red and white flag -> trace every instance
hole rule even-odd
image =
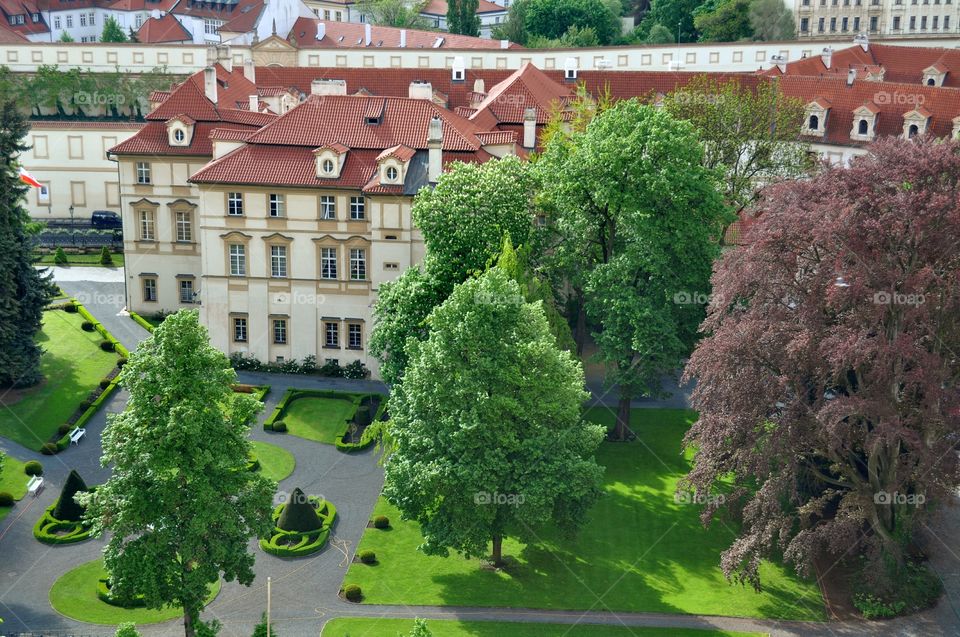
[[[21,166],[19,169],[19,175],[20,181],[30,186],[37,188],[41,188],[42,186],[40,182],[38,181],[31,175]]]

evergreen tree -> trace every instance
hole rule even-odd
[[[113,17],[107,17],[104,23],[104,27],[101,36],[101,42],[127,42],[128,38],[119,24]]]
[[[275,627],[271,625],[268,630],[266,619],[266,614],[264,613],[261,618],[261,620],[256,626],[252,635],[252,637],[278,637]]]
[[[65,43],[70,43],[75,41],[73,37],[66,31],[62,31],[59,41]]]
[[[35,269],[32,264],[32,243],[26,228],[29,219],[23,203],[27,188],[19,179],[17,158],[30,148],[22,142],[30,127],[18,108],[16,99],[0,102],[0,159],[3,163],[0,172],[0,387],[21,387],[33,385],[40,380],[40,348],[33,339],[41,326],[42,310],[53,294],[53,287],[49,275]]]
[[[88,487],[76,470],[71,470],[62,490],[53,513],[53,517],[62,521],[80,521],[86,509],[75,501],[74,496],[78,493],[88,491]]]
[[[477,37],[480,33],[480,21],[477,12],[479,5],[478,0],[449,0],[448,4],[447,21],[447,31],[453,34],[459,34]]]
[[[316,530],[323,526],[312,503],[300,488],[296,488],[291,495],[291,499],[286,505],[277,523],[278,528],[287,531],[293,531],[306,532]]]

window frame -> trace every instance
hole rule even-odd
[[[156,241],[156,211],[148,208],[136,208],[138,231],[138,241]]]
[[[320,195],[320,218],[323,220],[337,220],[336,201],[336,196],[332,195]]]
[[[337,247],[325,246],[321,246],[320,251],[320,278],[323,280],[338,280],[338,266],[339,250]],[[325,251],[330,251],[332,256],[325,255]]]
[[[156,277],[144,277],[142,280],[142,293],[144,302],[152,302],[154,303],[158,301],[158,285]]]
[[[194,280],[191,278],[178,278],[178,297],[181,304],[195,304],[195,297]],[[184,292],[189,290],[189,298],[185,297]]]
[[[284,345],[288,344],[288,340],[287,319],[273,319],[273,343],[279,345]]]
[[[150,162],[136,162],[135,167],[136,185],[152,185],[152,167]]]
[[[242,192],[227,192],[227,216],[234,217],[240,217],[244,216],[244,197]]]
[[[339,339],[340,325],[339,321],[324,321],[324,348],[340,348]]]
[[[238,317],[232,317],[233,323],[233,342],[240,343],[244,343],[248,342],[248,322],[246,317]]]
[[[246,261],[246,245],[241,243],[232,243],[228,245],[228,257],[230,272],[230,276],[237,277],[243,277],[247,276]],[[238,248],[236,255],[234,252],[234,248]]]
[[[268,215],[271,218],[282,218],[286,217],[286,196],[282,193],[270,193],[267,195]]]
[[[350,248],[350,281],[367,281],[367,257],[365,248]]]
[[[366,197],[362,196],[350,196],[350,221],[366,221]]]
[[[271,244],[270,247],[270,268],[271,278],[277,278],[281,279],[288,278],[289,271],[288,266],[289,253],[286,245]]]

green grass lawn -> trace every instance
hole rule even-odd
[[[428,620],[427,625],[434,637],[761,637],[769,633],[752,633],[710,630],[587,625],[583,624],[573,626],[553,624],[434,620]],[[377,637],[409,634],[413,626],[413,620],[395,619],[376,619],[340,618],[329,621],[323,628],[322,637]]]
[[[125,622],[140,624],[163,622],[178,617],[182,617],[182,608],[165,608],[160,610],[140,608],[127,609],[114,606],[100,600],[96,593],[97,581],[106,576],[101,559],[97,559],[74,568],[63,575],[54,583],[49,595],[51,604],[55,610],[61,614],[78,621],[98,624],[113,625]],[[218,580],[212,587],[206,604],[211,603],[219,592],[221,584]]]
[[[25,463],[22,462],[6,454],[3,459],[3,466],[0,472],[0,491],[11,493],[15,499],[20,500],[26,495],[27,489],[27,484],[31,478],[24,473]]]
[[[721,552],[731,543],[735,530],[720,521],[705,530],[699,522],[699,506],[678,503],[673,496],[677,482],[690,468],[690,457],[680,454],[680,441],[695,417],[691,411],[643,409],[633,411],[632,425],[641,440],[630,443],[602,443],[597,461],[606,468],[603,498],[589,511],[586,525],[575,539],[565,539],[552,529],[535,529],[536,540],[525,544],[513,538],[505,539],[503,550],[516,561],[505,572],[481,568],[480,562],[451,554],[450,558],[428,557],[416,550],[422,539],[417,524],[401,521],[397,510],[381,498],[373,513],[390,517],[392,530],[367,529],[358,548],[375,550],[379,565],[353,564],[343,582],[361,585],[366,602],[384,604],[493,606],[638,611],[815,620],[825,619],[821,595],[815,583],[798,579],[789,568],[767,562],[760,567],[764,590],[756,594],[751,588],[729,584],[718,567]],[[594,421],[612,424],[613,414],[604,409],[587,414]]]
[[[278,482],[289,476],[293,471],[296,464],[295,457],[288,451],[276,445],[258,441],[252,441],[252,449],[260,464],[260,473],[269,479]]]
[[[282,419],[287,426],[289,433],[309,440],[330,444],[334,444],[337,437],[344,432],[346,421],[354,415],[356,408],[352,401],[343,399],[309,396],[305,396],[291,401],[285,410]]]
[[[57,310],[43,312],[43,326],[37,337],[37,342],[44,350],[41,361],[41,369],[44,379],[39,386],[20,391],[21,397],[4,409],[0,409],[0,435],[32,449],[38,449],[64,423],[79,405],[116,364],[118,354],[101,350],[99,346],[102,339],[97,332],[86,332],[81,329],[83,318],[79,315]],[[6,392],[7,400],[19,392]]]
[[[86,266],[101,266],[99,253],[94,254],[67,254],[68,265]],[[43,265],[54,265],[54,253],[40,255],[36,263]],[[113,266],[106,266],[121,268],[124,264],[124,254],[119,254],[111,253]]]

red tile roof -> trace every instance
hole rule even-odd
[[[192,36],[173,14],[167,13],[159,18],[148,18],[137,32],[137,41],[147,44],[192,42]]]
[[[238,0],[234,2],[225,3],[200,0],[179,0],[171,10],[174,14],[194,17],[218,19],[227,23],[236,18],[250,14],[260,15],[264,4],[264,0]]]
[[[510,76],[493,86],[481,103],[476,106],[477,112],[470,118],[490,128],[498,123],[523,123],[525,110],[532,107],[536,109],[538,124],[545,124],[556,109],[561,108],[572,97],[570,88],[557,82],[528,62]]]
[[[49,32],[49,28],[43,18],[42,11],[35,0],[0,0],[0,23],[2,27],[0,31],[14,32],[23,36]],[[17,25],[10,25],[9,18],[13,16],[22,16],[25,23]],[[9,35],[2,35],[10,42],[2,41],[6,44],[17,44],[22,43]],[[39,21],[33,22],[33,15],[39,15]]]
[[[300,49],[326,48],[365,48],[365,24],[331,21],[302,17],[297,19],[288,35],[288,40]],[[406,29],[406,48],[433,48],[439,37],[443,39],[442,49],[501,49],[501,42],[497,40],[430,31]],[[371,26],[371,47],[399,48],[402,29],[391,27]],[[316,39],[318,23],[324,24],[325,34],[321,40]],[[524,48],[519,45],[511,43],[509,49]]]
[[[420,12],[422,14],[426,14],[440,16],[446,16],[448,12],[448,4],[446,0],[430,0]],[[507,13],[508,9],[487,0],[478,0],[477,14]]]
[[[0,44],[23,44],[30,41],[23,35],[11,27],[4,21],[0,20]]]
[[[377,161],[381,161],[388,157],[392,157],[402,162],[407,162],[416,154],[416,150],[407,146],[400,144],[387,149],[377,156]]]
[[[186,147],[170,147],[165,122],[149,122],[140,132],[109,150],[110,154],[123,155],[173,156],[212,156],[212,144],[209,136],[213,130],[223,128],[231,125],[218,122],[199,122],[194,127],[194,133],[190,145]],[[254,132],[256,128],[233,124],[235,128],[249,132]]]
[[[210,140],[231,141],[246,141],[253,133],[257,129],[251,128],[245,129],[223,128],[214,128],[209,135]]]

